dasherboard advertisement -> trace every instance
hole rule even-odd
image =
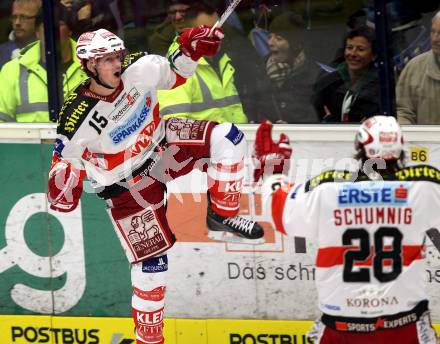
[[[0,144],[0,154],[5,162],[0,172],[1,187],[0,228],[0,313],[22,315],[42,314],[70,316],[129,317],[131,294],[129,266],[105,210],[105,203],[86,190],[79,206],[74,212],[66,214],[55,213],[48,209],[45,197],[47,176],[52,147],[48,144],[6,144]],[[253,246],[212,242],[207,238],[206,219],[206,175],[196,171],[169,184],[168,217],[179,241],[169,252],[169,283],[165,316],[168,318],[310,320],[317,318],[314,259],[315,249],[313,243],[300,238],[286,238],[275,232],[262,214],[259,190],[249,185],[252,170],[250,161],[246,161],[246,180],[241,207],[241,215],[261,221],[266,231],[266,244]],[[352,145],[345,142],[293,142],[294,158],[290,175],[298,182],[303,182],[324,169],[346,168],[354,163],[350,158],[353,153]],[[440,322],[440,271],[439,254],[427,240],[427,255],[426,278],[434,322]],[[410,158],[415,163],[426,162],[440,167],[440,152],[435,144],[424,143],[409,146]],[[350,300],[350,306],[355,307],[366,304],[373,308],[384,302],[399,302],[374,296],[364,300]]]

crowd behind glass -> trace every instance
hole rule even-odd
[[[278,123],[358,123],[371,116],[379,114],[380,81],[377,66],[377,52],[373,0],[242,0],[238,8],[229,18],[223,28],[225,35],[221,50],[215,57],[201,59],[195,76],[184,85],[172,91],[162,91],[159,95],[163,117],[184,117],[241,123],[259,123],[265,119]],[[202,24],[213,25],[230,1],[226,0],[54,0],[56,19],[59,29],[60,50],[59,75],[65,97],[81,82],[86,79],[75,56],[75,41],[82,32],[105,28],[124,39],[129,52],[146,51],[150,54],[166,55],[176,36],[185,28]],[[402,0],[389,0],[386,6],[391,42],[389,49],[393,63],[396,88],[395,115],[401,124],[440,124],[440,25],[439,0],[410,1]],[[0,6],[0,122],[49,122],[46,65],[44,49],[44,16],[41,0],[3,0]]]

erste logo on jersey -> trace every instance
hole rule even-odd
[[[151,95],[149,91],[145,96],[144,101],[134,110],[132,115],[121,125],[110,132],[109,136],[114,144],[118,144],[122,142],[129,137],[134,134],[140,129],[147,119],[151,111]]]
[[[115,110],[113,110],[109,117],[112,121],[116,123],[126,115],[135,103],[138,98],[140,97],[140,93],[138,91],[134,86],[129,92],[128,94],[125,92],[120,99],[116,102],[115,106]],[[150,105],[151,103],[151,98],[150,100]]]
[[[396,185],[389,183],[385,183],[380,187],[365,187],[365,185],[356,185],[342,186],[338,194],[338,205],[342,207],[353,206],[353,205],[360,206],[383,205],[396,205],[401,206],[407,204],[409,191],[407,183],[403,183]]]

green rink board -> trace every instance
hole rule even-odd
[[[34,290],[50,291],[61,289],[69,278],[74,280],[68,285],[70,289],[75,289],[75,281],[83,278],[87,281],[83,295],[76,305],[63,314],[65,315],[130,316],[131,311],[130,306],[131,295],[129,265],[124,254],[105,210],[105,204],[93,195],[84,193],[81,202],[83,237],[73,238],[83,242],[85,262],[85,276],[75,274],[77,269],[75,264],[69,264],[69,257],[57,257],[64,260],[65,272],[53,279],[49,274],[40,277],[38,272],[48,266],[36,266],[31,269],[23,269],[22,266],[28,262],[24,261],[17,249],[12,250],[5,239],[5,230],[7,218],[20,199],[30,194],[46,192],[47,175],[51,160],[52,144],[0,144],[0,153],[3,167],[0,171],[0,290],[0,314],[33,314],[34,312],[20,306],[11,297],[13,285],[22,284]],[[39,256],[46,257],[56,256],[65,243],[65,234],[61,225],[57,218],[47,213],[44,208],[29,218],[24,227],[24,239],[30,251]],[[74,257],[75,252],[68,253]],[[34,297],[31,292],[29,297]]]

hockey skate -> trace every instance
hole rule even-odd
[[[207,215],[208,236],[211,240],[218,241],[235,243],[256,245],[265,243],[263,228],[257,222],[243,218],[242,216],[222,217],[213,211],[210,206],[208,206]]]

